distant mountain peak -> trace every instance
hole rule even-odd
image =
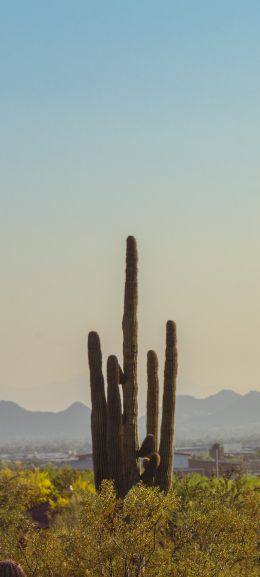
[[[260,397],[260,391],[254,390],[252,390],[248,392],[243,396],[248,397]]]
[[[84,413],[86,410],[90,411],[89,407],[86,406],[83,402],[77,401],[73,403],[68,407],[64,410],[60,412],[65,413],[78,413],[83,411]]]
[[[205,398],[220,397],[232,397],[232,398],[244,396],[239,393],[236,392],[231,389],[222,389],[216,393],[212,394]]]
[[[209,442],[209,440],[237,439],[252,436],[260,440],[260,391],[251,391],[243,395],[228,389],[223,389],[214,395],[201,399],[186,395],[178,395],[176,406],[176,436],[177,442],[203,440]],[[89,446],[91,445],[91,428],[90,423],[91,409],[81,402],[75,402],[63,411],[58,412],[30,411],[11,401],[0,401],[0,446],[19,444],[23,444],[58,443],[64,442],[68,444],[78,440]],[[145,416],[142,416],[139,420],[141,439],[146,433]]]

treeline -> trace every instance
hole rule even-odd
[[[22,565],[28,577],[161,577],[253,577],[258,575],[257,562],[257,519],[259,511],[259,482],[242,478],[233,480],[221,479],[207,479],[196,475],[182,480],[175,478],[172,490],[166,496],[156,488],[148,488],[140,484],[131,489],[124,500],[117,499],[112,483],[105,481],[99,494],[95,492],[91,473],[50,467],[42,471],[15,470],[4,469],[0,471],[0,559],[11,558]]]

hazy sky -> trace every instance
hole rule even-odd
[[[89,400],[86,343],[88,330],[99,330],[105,356],[114,351],[121,357],[121,325],[123,298],[125,237],[131,233],[138,238],[140,261],[140,370],[141,407],[144,403],[146,350],[153,347],[159,352],[162,371],[166,320],[173,317],[178,324],[179,369],[178,392],[204,396],[226,387],[243,393],[260,387],[260,195],[259,191],[260,175],[260,0],[130,1],[44,0],[0,1],[0,188],[1,192],[0,239],[1,274],[0,291],[0,398],[16,400],[29,408],[60,409],[74,400]]]

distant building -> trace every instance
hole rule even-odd
[[[181,476],[194,473],[196,472],[209,477],[216,474],[216,462],[211,459],[201,459],[192,457],[190,453],[177,450],[174,454],[174,472]],[[76,469],[85,470],[83,469],[93,470],[92,453],[79,455],[79,456],[69,462],[70,466]],[[235,472],[241,469],[241,461],[232,461],[222,460],[218,462],[219,470],[219,475],[231,475]]]
[[[220,476],[227,475],[231,476],[236,472],[241,471],[242,463],[247,474],[260,475],[260,460],[258,459],[247,461],[242,461],[242,455],[240,461],[238,454],[235,459],[229,459],[220,458],[217,463],[215,459],[203,458],[197,457],[190,449],[186,450],[176,449],[174,453],[174,473],[180,476],[184,476],[188,474],[197,473],[210,477],[217,474],[217,467]],[[14,463],[18,461],[24,463],[24,465],[30,468],[32,466],[41,466],[51,463],[58,467],[68,466],[78,470],[93,470],[93,461],[92,452],[75,455],[63,453],[37,453],[25,455],[25,454],[4,455],[6,462]]]
[[[217,464],[215,460],[194,458],[189,458],[189,466],[188,473],[192,473],[197,472],[208,477],[210,477],[217,474]],[[231,476],[235,473],[239,472],[241,469],[241,461],[236,461],[220,460],[218,463],[218,472],[219,476]]]
[[[84,470],[84,469],[93,470],[93,466],[92,453],[88,453],[84,454],[80,454],[72,460],[70,460],[68,464],[74,468]],[[189,462],[190,454],[186,452],[177,451],[174,455],[174,470],[179,471],[185,470],[189,468]]]
[[[191,457],[190,453],[181,451],[176,451],[174,454],[174,472],[178,473],[180,471],[188,471],[189,467],[189,458]]]
[[[246,472],[250,475],[260,477],[260,459],[255,459],[245,463]]]

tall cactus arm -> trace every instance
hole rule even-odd
[[[104,379],[102,371],[102,355],[99,336],[96,332],[90,332],[88,338],[88,354],[90,374],[91,399],[92,403],[91,421],[92,439],[93,462],[95,483],[96,489],[99,490],[102,480],[108,478],[107,451],[107,444],[106,440],[107,432],[107,410],[105,392]]]
[[[153,434],[155,442],[155,452],[158,448],[158,430],[159,408],[159,390],[158,367],[158,359],[154,350],[149,350],[147,356],[147,383],[148,387],[147,390],[147,411],[146,430],[147,434]]]
[[[137,354],[138,350],[137,337],[138,330],[137,313],[138,296],[137,271],[138,256],[137,255],[137,245],[134,237],[130,236],[127,239],[126,262],[126,273],[124,303],[124,311],[122,324],[123,334],[123,358],[124,360],[123,369],[125,380],[123,387],[123,429],[124,463],[125,487],[126,492],[137,482],[139,477],[136,459],[136,452],[138,448],[138,442],[137,421],[138,417],[137,394]]]
[[[173,458],[174,426],[174,422],[176,399],[177,357],[176,334],[176,324],[172,321],[168,321],[166,327],[166,347],[165,358],[164,381],[163,403],[162,412],[160,447],[159,451],[161,460],[156,479],[156,483],[159,485],[160,489],[166,492],[170,489],[172,483],[173,463]]]
[[[121,401],[119,387],[119,376],[120,372],[117,357],[113,355],[108,357],[107,366],[107,448],[109,472],[110,478],[114,480],[117,493],[118,496],[124,496],[123,460],[123,449],[122,426],[122,416]]]

